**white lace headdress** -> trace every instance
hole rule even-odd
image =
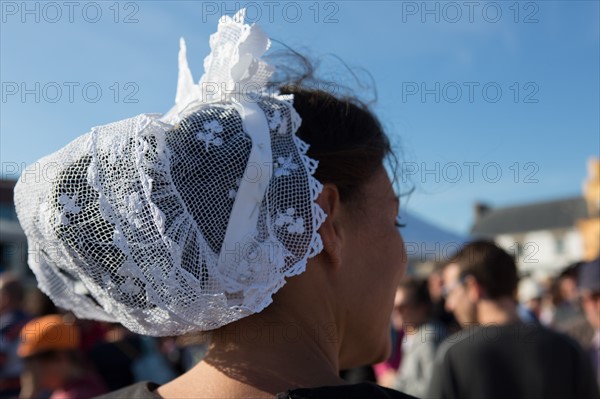
[[[273,294],[285,284],[285,278],[304,272],[307,260],[321,251],[323,245],[317,231],[326,216],[314,201],[323,187],[313,176],[318,163],[306,156],[308,145],[295,135],[302,120],[293,108],[293,96],[266,91],[266,83],[274,70],[260,58],[271,44],[259,26],[243,24],[244,10],[232,17],[221,17],[217,32],[210,37],[211,52],[204,61],[205,74],[195,85],[187,63],[185,43],[182,38],[179,56],[179,75],[175,106],[165,115],[144,114],[96,128],[24,171],[14,191],[17,214],[29,241],[29,263],[41,289],[59,306],[73,311],[78,317],[119,322],[136,333],[158,336],[177,335],[196,330],[211,330],[257,312],[269,305]],[[43,169],[44,176],[34,174]]]

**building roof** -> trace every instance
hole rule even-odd
[[[413,262],[424,262],[428,260],[446,260],[446,258],[453,255],[464,243],[468,241],[468,237],[455,233],[426,220],[421,217],[409,212],[404,208],[400,208],[401,222],[406,224],[405,228],[401,230],[408,259]]]
[[[522,205],[493,209],[488,210],[476,220],[471,230],[471,234],[475,236],[494,236],[502,234],[544,230],[573,227],[578,219],[587,218],[588,216],[586,200],[582,197],[574,197],[563,199]]]

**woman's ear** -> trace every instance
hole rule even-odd
[[[316,200],[317,204],[320,206],[327,216],[318,231],[321,237],[323,244],[323,250],[321,254],[328,264],[337,268],[341,265],[342,259],[342,253],[343,233],[341,227],[341,205],[339,192],[336,186],[332,184],[325,184],[320,194]]]

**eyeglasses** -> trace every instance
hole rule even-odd
[[[463,285],[465,281],[466,277],[467,276],[463,276],[458,279],[448,286],[444,286],[442,289],[442,297],[445,299],[459,286]]]

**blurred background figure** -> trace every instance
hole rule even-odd
[[[584,262],[576,262],[565,269],[561,272],[555,281],[554,302],[555,306],[551,326],[555,329],[568,335],[574,339],[584,348],[588,347],[594,335],[594,329],[588,320],[587,320],[582,307],[581,298],[578,288],[579,272]]]
[[[424,396],[430,384],[433,368],[435,353],[439,344],[446,335],[446,330],[440,323],[432,319],[432,304],[429,292],[427,280],[406,280],[400,284],[396,292],[394,309],[392,317],[394,326],[401,326],[405,334],[401,344],[402,356],[402,362],[397,372],[394,376],[392,387],[405,393],[419,397]]]
[[[542,300],[544,292],[540,284],[532,277],[525,277],[520,280],[518,287],[518,301],[519,299],[518,312],[519,316],[522,321],[528,323],[539,323],[542,309]]]
[[[18,354],[24,361],[24,369],[21,376],[21,391],[18,399],[39,399],[43,398],[58,399],[82,399],[91,398],[106,392],[106,388],[99,378],[92,372],[84,367],[81,359],[82,355],[80,348],[81,338],[80,330],[73,321],[67,322],[65,316],[56,314],[33,319],[23,326],[20,335]]]
[[[580,304],[578,291],[577,287],[578,273],[579,268],[582,262],[576,262],[563,270],[556,281],[555,293],[556,297],[555,302],[555,309],[552,324],[558,330],[563,331],[570,328],[574,323],[578,323],[585,319]]]
[[[24,311],[23,306],[24,290],[19,280],[13,275],[8,272],[4,272],[0,274],[0,399],[6,399],[18,396],[20,389],[20,377],[23,366],[21,359],[17,355],[17,350],[19,339],[19,333],[21,329],[30,318]]]
[[[518,280],[517,268],[513,258],[493,242],[480,240],[470,243],[457,253],[444,269],[443,276],[448,309],[453,312],[464,329],[446,339],[437,352],[433,380],[427,397],[472,399],[487,398],[600,398],[591,364],[579,345],[569,337],[534,323],[523,323],[518,317],[516,295]]]
[[[404,341],[405,334],[403,322],[402,318],[400,317],[397,309],[399,304],[399,294],[400,288],[398,288],[395,295],[394,306],[391,316],[391,338],[392,348],[390,356],[386,361],[373,365],[374,379],[379,385],[386,387],[393,387],[395,384],[396,376],[402,362],[403,354],[402,349],[402,345]]]
[[[543,292],[541,300],[541,308],[539,316],[539,320],[542,325],[549,327],[551,327],[553,319],[554,311],[554,298],[553,287],[555,279],[550,275],[545,275],[539,282]]]
[[[170,338],[163,340],[162,345],[164,352],[171,363],[177,365],[176,368],[179,373],[183,373],[189,370],[204,358],[208,350],[209,339],[203,334],[196,334],[190,333],[190,334],[182,336]]]
[[[594,334],[592,338],[584,347],[587,351],[590,357],[595,370],[598,385],[600,388],[600,257],[595,260],[582,265],[579,275],[579,290],[582,300],[583,310],[588,321],[594,330]]]
[[[444,264],[440,262],[438,262],[431,273],[427,277],[427,282],[432,305],[432,313],[431,315],[432,319],[443,325],[448,333],[453,333],[459,330],[460,326],[456,320],[452,312],[446,311],[443,285],[442,272]]]
[[[80,397],[78,384],[89,385],[93,390],[100,386],[103,391],[116,389],[144,380],[167,382],[190,368],[204,356],[208,343],[197,337],[164,337],[159,339],[135,334],[120,325],[90,320],[77,319],[73,314],[56,307],[43,292],[9,272],[2,272],[0,278],[0,399],[15,399],[19,397],[32,397],[59,398]],[[68,320],[69,329],[76,329],[76,348],[69,347],[66,355],[51,350],[37,351],[24,359],[16,353],[20,343],[26,346],[35,344],[24,329],[28,322],[54,324],[53,318],[48,322],[45,316]],[[38,378],[46,370],[60,363],[62,368],[55,366],[45,380]],[[27,385],[21,389],[21,381],[26,381]],[[54,342],[51,328],[49,341]],[[61,391],[53,388],[61,384]],[[24,369],[24,363],[30,364],[29,368]],[[43,343],[46,338],[38,337]],[[22,340],[19,334],[26,334]]]
[[[140,381],[153,381],[162,384],[174,379],[177,375],[165,356],[158,349],[156,338],[134,334],[118,323],[113,323],[108,326],[103,340],[94,345],[90,352],[90,360],[106,384],[110,392]]]
[[[106,331],[102,339],[97,342],[91,349],[89,355],[91,361],[107,386],[109,392],[129,385],[137,381],[134,374],[133,367],[134,362],[141,356],[142,348],[140,337],[132,333],[119,324],[115,323],[106,323],[105,326]]]
[[[60,309],[57,308],[47,295],[42,292],[39,288],[30,285],[26,291],[24,302],[24,308],[27,314],[29,314],[31,318],[36,317],[40,317],[45,315],[61,313]]]

